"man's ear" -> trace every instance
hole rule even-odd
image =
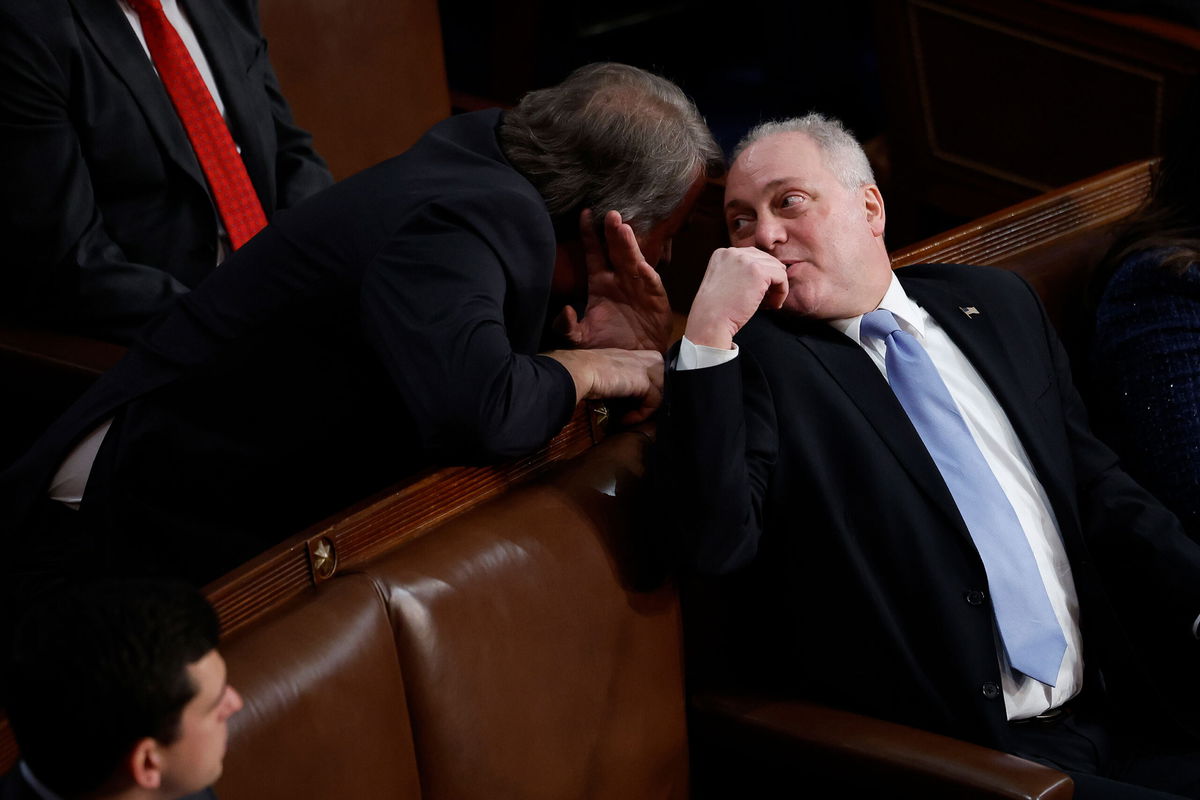
[[[883,236],[885,228],[886,216],[884,204],[881,193],[876,185],[869,184],[863,188],[864,208],[867,220],[873,235],[878,238]]]
[[[137,742],[128,757],[127,762],[130,777],[137,786],[144,789],[152,790],[160,788],[163,778],[163,757],[158,742],[150,737],[145,737]]]

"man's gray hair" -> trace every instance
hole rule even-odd
[[[802,133],[809,137],[819,148],[824,164],[846,188],[853,190],[875,182],[872,169],[861,145],[839,119],[812,112],[803,116],[777,121],[771,121],[759,124],[743,137],[734,150],[732,160],[736,159],[748,147],[766,137],[782,133]]]
[[[514,167],[535,185],[557,222],[569,225],[582,208],[591,208],[599,226],[608,210],[616,209],[639,236],[671,216],[684,200],[695,180],[702,175],[718,176],[724,173],[724,156],[695,106],[674,83],[635,67],[614,63],[597,63],[578,68],[560,85],[527,93],[515,108],[505,113],[498,132],[502,149]]]

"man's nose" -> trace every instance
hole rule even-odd
[[[780,220],[769,216],[764,216],[757,221],[755,229],[755,247],[766,252],[771,252],[776,245],[786,242],[787,236],[785,227]]]
[[[226,700],[227,706],[227,717],[231,716],[241,710],[244,706],[244,702],[239,692],[230,685],[228,688],[228,695]]]

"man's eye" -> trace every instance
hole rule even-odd
[[[792,194],[782,197],[781,206],[786,207],[794,207],[803,204],[806,198],[800,194]]]
[[[729,229],[733,234],[743,230],[750,222],[749,218],[741,217],[730,219],[728,224]]]

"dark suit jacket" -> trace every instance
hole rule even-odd
[[[41,800],[41,798],[25,780],[19,769],[14,769],[0,780],[0,800]]]
[[[0,271],[0,311],[28,320],[125,342],[154,314],[213,272],[217,254],[217,215],[197,160],[163,86],[116,0],[0,0],[0,172],[0,239],[6,243]],[[258,29],[256,0],[180,0],[212,67],[233,136],[267,216],[333,183],[324,163],[312,150],[310,137],[294,124],[267,57],[266,43]]]
[[[483,462],[531,452],[562,428],[575,406],[575,386],[565,367],[538,353],[557,247],[552,224],[540,194],[503,158],[495,134],[498,110],[453,117],[434,127],[408,152],[358,174],[276,217],[272,224],[232,256],[212,277],[149,326],[127,357],[99,380],[0,481],[0,514],[15,514],[17,529],[71,445],[109,414],[118,417],[96,459],[81,512],[115,543],[114,559],[155,557],[166,570],[204,580],[215,577],[266,546],[415,469],[438,463]]]
[[[761,313],[737,337],[742,354],[728,365],[669,374],[667,418],[660,430],[664,477],[674,494],[672,510],[678,521],[675,551],[701,573],[733,573],[737,599],[748,602],[738,623],[754,630],[753,651],[732,649],[759,678],[834,704],[1003,748],[1007,732],[985,572],[947,487],[887,382],[861,347],[824,322]],[[1081,604],[1084,660],[1094,687],[1103,669],[1112,693],[1147,674],[1139,668],[1153,660],[1152,673],[1167,682],[1169,669],[1196,654],[1190,626],[1200,609],[1200,547],[1184,536],[1176,520],[1121,471],[1113,454],[1091,435],[1061,347],[1031,288],[1015,275],[991,268],[923,264],[897,272],[906,292],[938,321],[988,382],[1028,452],[1061,529]],[[1129,623],[1157,646],[1169,643],[1170,656],[1129,644]],[[1143,708],[1162,700],[1157,684],[1139,684],[1136,703]],[[968,318],[959,308],[971,306],[980,312]]]
[[[43,800],[25,780],[19,769],[15,769],[0,779],[0,800]],[[180,800],[216,800],[216,796],[212,789],[207,789],[200,792],[194,793],[178,799]]]

